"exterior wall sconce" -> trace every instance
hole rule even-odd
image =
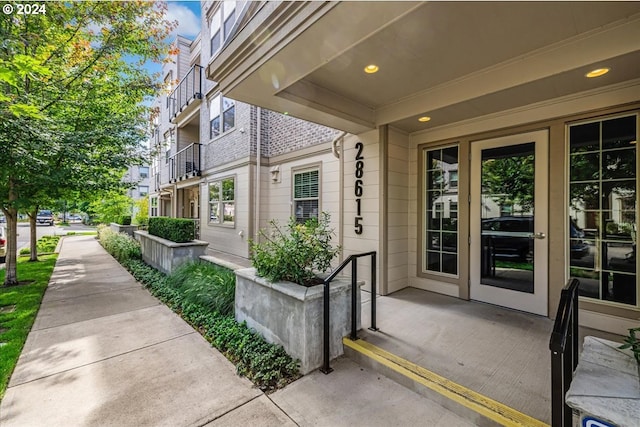
[[[280,171],[279,165],[271,167],[270,171],[271,175],[271,179],[272,183],[279,183],[281,182]]]

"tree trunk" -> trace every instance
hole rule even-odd
[[[7,237],[5,269],[5,277],[4,286],[14,286],[18,284],[17,275],[17,209],[11,207],[1,209],[5,214],[7,225]]]
[[[36,222],[38,207],[36,206],[32,211],[28,213],[29,220],[30,226],[30,262],[38,261],[37,252],[37,228]]]

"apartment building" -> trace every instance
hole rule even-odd
[[[151,168],[150,215],[189,218],[195,222],[199,239],[209,241],[209,250],[249,258],[249,239],[258,239],[260,229],[265,228],[272,218],[284,225],[292,215],[302,221],[324,211],[330,212],[336,230],[339,226],[340,204],[339,173],[340,162],[334,152],[344,133],[329,127],[294,118],[283,111],[268,110],[226,96],[215,82],[205,78],[204,67],[239,27],[238,17],[244,14],[249,3],[221,2],[202,2],[202,31],[193,41],[179,35],[174,42],[175,54],[162,68],[167,93],[156,100],[152,129],[153,160]]]
[[[339,234],[346,253],[376,250],[380,260],[378,277],[383,295],[410,286],[466,299],[477,300],[545,316],[554,316],[563,285],[573,276],[581,280],[580,320],[583,325],[624,334],[640,317],[636,248],[637,231],[638,135],[640,108],[640,6],[639,2],[260,2],[238,3],[229,15],[227,3],[211,6],[207,12],[222,33],[202,38],[206,79],[227,97],[307,120],[349,133],[336,151],[339,167],[328,155],[321,168],[340,170],[331,187],[322,187],[320,194],[337,205]],[[275,187],[266,186],[259,205],[269,204],[266,198]],[[261,168],[267,179],[273,169]],[[283,182],[289,172],[281,170]]]

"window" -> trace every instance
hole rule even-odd
[[[211,36],[210,43],[210,53],[212,57],[222,46],[222,45],[228,38],[235,23],[237,14],[236,11],[236,1],[226,0],[219,3],[219,7],[212,16],[210,23],[210,32]]]
[[[142,197],[145,196],[147,196],[149,192],[149,186],[138,186],[139,195]]]
[[[139,174],[140,178],[144,179],[149,177],[149,167],[145,166],[141,166],[140,168],[139,166]]]
[[[235,181],[233,177],[221,180],[212,182],[209,185],[209,203],[210,207],[209,214],[209,222],[216,224],[234,225],[235,219]]]
[[[210,138],[212,139],[234,128],[235,124],[235,101],[231,99],[224,97],[219,94],[212,99],[209,106],[210,114]]]
[[[453,189],[458,187],[458,171],[456,170],[452,170],[454,171],[449,171],[449,188]]]
[[[457,189],[458,147],[453,147],[440,149],[424,150],[424,161],[425,183],[424,190],[424,213],[425,225],[423,233],[423,272],[432,272],[458,275],[458,200]]]
[[[152,197],[150,200],[150,216],[158,216],[158,198],[156,197]]]
[[[637,197],[637,115],[570,125],[569,130],[569,235],[570,275],[579,279],[581,284],[579,290],[581,296],[601,300],[611,301],[638,307],[638,292],[636,250],[636,243],[638,219],[636,215]]]
[[[317,218],[319,211],[319,170],[315,169],[294,173],[293,186],[294,214],[297,222],[302,223],[311,218]]]

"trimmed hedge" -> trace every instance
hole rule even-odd
[[[195,236],[195,226],[192,220],[185,218],[155,217],[151,217],[149,220],[149,225],[148,230],[149,234],[153,235],[178,243],[184,243],[194,240]]]

